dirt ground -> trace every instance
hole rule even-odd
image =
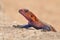
[[[19,9],[24,8],[29,9],[31,11],[42,21],[52,25],[57,31],[60,31],[60,26],[59,28],[60,24],[60,17],[59,19],[60,15],[60,0],[1,0],[1,3],[3,7],[3,11],[5,16],[6,16],[5,21],[4,20],[5,24],[17,23],[16,22],[19,24],[23,24],[27,23],[27,20],[20,14],[18,12]]]

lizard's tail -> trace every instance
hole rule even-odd
[[[51,31],[57,32],[51,25],[50,27]]]

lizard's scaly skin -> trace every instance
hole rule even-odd
[[[28,25],[26,26],[31,26],[37,29],[43,29],[45,31],[52,31],[56,32],[56,30],[50,25],[45,24],[38,19],[32,12],[26,9],[20,9],[19,12],[21,14],[28,20]],[[26,27],[25,25],[24,27]]]

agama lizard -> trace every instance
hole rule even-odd
[[[24,16],[28,21],[28,24],[26,25],[24,25],[20,28],[26,28],[33,27],[38,30],[38,29],[42,29],[44,31],[52,31],[56,32],[56,30],[50,25],[48,25],[39,20],[32,12],[27,9],[20,9],[18,12]]]

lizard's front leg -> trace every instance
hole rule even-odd
[[[25,24],[27,25],[16,25],[18,26],[14,25],[13,26],[13,27],[18,28],[24,28],[29,29],[27,28],[33,27],[29,24]]]

